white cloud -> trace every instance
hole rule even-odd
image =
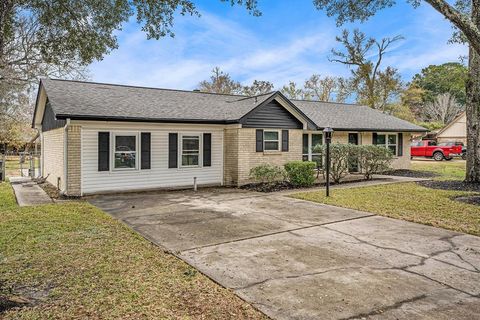
[[[176,20],[175,31],[176,37],[157,40],[146,40],[145,35],[134,22],[127,25],[124,31],[119,33],[120,48],[91,66],[91,72],[95,81],[184,89],[193,89],[200,81],[208,78],[213,67],[218,66],[223,70],[230,73],[233,78],[245,84],[257,79],[271,81],[279,88],[290,80],[300,83],[314,73],[325,75],[347,76],[350,70],[341,64],[328,62],[331,47],[337,46],[334,36],[340,33],[340,29],[336,28],[332,19],[323,20],[312,28],[311,21],[279,34],[263,34],[255,30],[255,26],[249,26],[225,17],[216,16],[204,11],[200,18],[188,17]],[[406,40],[396,43],[389,51],[385,59],[385,65],[391,65],[398,68],[406,80],[422,68],[431,64],[455,60],[467,51],[463,46],[446,44],[451,31],[450,27],[432,8],[415,9],[415,16],[399,17],[397,21],[384,20],[379,16],[360,27],[367,35],[379,38],[401,34],[405,36]],[[379,27],[379,22],[389,26],[387,31]]]

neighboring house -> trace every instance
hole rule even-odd
[[[466,115],[466,112],[463,112],[443,128],[436,133],[437,142],[463,142],[466,146],[467,140]]]
[[[392,150],[396,156],[392,166],[399,168],[409,168],[410,152],[409,144],[412,133],[425,132],[423,128],[364,106],[346,104],[289,100],[278,91],[253,97],[207,93],[72,81],[43,79],[40,84],[32,126],[39,130],[42,144],[41,174],[69,196],[106,192],[192,186],[195,176],[199,185],[239,185],[248,182],[250,169],[262,163],[280,165],[293,160],[315,160],[319,156],[312,153],[312,146],[323,143],[322,130],[328,126],[334,128],[333,142],[382,145]]]

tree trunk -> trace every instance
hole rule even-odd
[[[466,88],[466,107],[467,129],[467,147],[466,182],[480,182],[480,54],[470,45],[469,56],[469,76]],[[472,20],[476,26],[480,28],[480,0],[472,0]]]

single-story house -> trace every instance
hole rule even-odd
[[[436,136],[437,142],[463,142],[466,146],[467,140],[466,114],[465,111],[460,114],[453,120],[443,128],[437,132]]]
[[[410,163],[409,143],[412,134],[427,131],[421,127],[364,106],[349,104],[295,100],[288,99],[279,91],[251,97],[245,96],[220,94],[63,80],[41,79],[33,120],[33,127],[39,130],[42,147],[41,162],[41,174],[68,196],[108,192],[192,186],[195,176],[199,185],[239,185],[249,182],[249,169],[263,163],[280,165],[293,160],[315,160],[317,155],[312,153],[312,146],[323,143],[322,129],[329,126],[334,129],[333,142],[382,145],[395,153],[393,167],[408,168]]]

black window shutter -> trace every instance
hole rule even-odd
[[[256,152],[263,152],[263,130],[261,129],[257,129],[256,132]]]
[[[203,166],[206,167],[210,167],[211,165],[211,133],[204,133],[203,136]]]
[[[397,152],[397,156],[403,156],[403,133],[398,133],[398,138],[397,136],[398,142],[398,146],[397,144],[398,149]]]
[[[282,130],[282,151],[284,152],[288,152],[289,150],[289,130]]]
[[[108,132],[99,132],[98,135],[98,171],[109,171],[110,157],[109,158],[110,152],[110,133]]]
[[[372,136],[372,144],[375,145],[377,144],[377,133],[373,133]]]
[[[151,169],[151,133],[147,132],[142,132],[141,135],[141,169]]]
[[[171,168],[177,168],[178,166],[178,134],[176,133],[169,133],[169,138],[168,167]]]

